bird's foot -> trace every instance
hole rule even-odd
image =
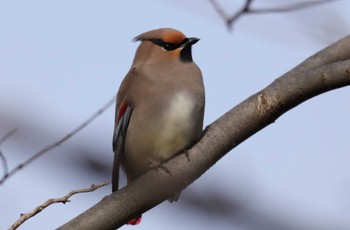
[[[185,149],[184,152],[185,155],[188,161],[190,161],[189,150]]]
[[[154,169],[157,173],[159,168],[160,169],[161,169],[170,175],[172,175],[169,169],[162,164],[162,163],[158,161],[150,160],[149,163],[149,167],[150,169]]]

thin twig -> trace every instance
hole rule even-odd
[[[251,5],[253,1],[251,0],[246,0],[246,1],[242,9],[234,14],[227,22],[227,25],[230,29],[234,21],[237,21],[239,17],[240,17],[244,14],[250,12]]]
[[[15,128],[13,129],[3,136],[0,140],[0,146],[10,137],[16,133],[18,131],[17,128]]]
[[[217,12],[220,16],[222,18],[227,22],[230,18],[221,7],[218,3],[217,1],[213,0],[209,0],[209,1],[212,5],[213,7]]]
[[[226,23],[228,28],[231,29],[233,22],[237,21],[239,17],[240,17],[244,14],[250,11],[250,7],[253,1],[254,0],[246,0],[242,8],[231,16],[228,16],[222,8],[218,3],[217,1],[213,0],[209,0],[213,7],[217,12],[224,20]]]
[[[303,2],[281,8],[274,8],[256,9],[252,9],[251,5],[252,5],[253,0],[246,0],[242,8],[231,16],[228,16],[217,2],[217,1],[213,0],[209,0],[213,7],[226,23],[228,28],[229,28],[230,30],[234,22],[236,22],[239,18],[245,14],[253,14],[274,13],[280,13],[294,11],[303,9],[317,5],[327,3],[333,2],[339,0],[323,0],[308,2]]]
[[[316,5],[333,2],[339,0],[318,0],[320,1],[304,2],[296,3],[293,5],[287,6],[284,8],[275,8],[257,9],[251,9],[250,8],[249,13],[282,13],[286,12],[299,10],[315,6]]]
[[[45,147],[30,157],[30,158],[19,164],[14,168],[4,175],[0,180],[0,186],[7,179],[13,175],[18,171],[42,155],[51,150],[57,147],[72,137],[88,125],[95,119],[100,115],[113,104],[115,100],[115,96],[90,117],[75,129],[59,140]]]
[[[1,147],[1,146],[7,139],[13,135],[14,135],[14,133],[18,131],[16,130],[18,129],[14,128],[0,139],[0,159],[2,163],[3,167],[3,176],[7,175],[8,173],[8,167],[6,158],[2,152]]]
[[[10,228],[9,226],[9,230],[14,230],[16,229],[26,221],[40,212],[49,206],[55,203],[61,203],[65,204],[66,202],[70,202],[69,198],[75,194],[81,193],[85,193],[94,191],[99,188],[100,188],[109,184],[111,182],[104,182],[97,185],[92,184],[89,188],[73,190],[66,195],[62,197],[49,199],[45,202],[33,209],[27,213],[23,214],[22,213],[20,217]]]

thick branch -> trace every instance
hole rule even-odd
[[[184,154],[178,156],[163,165],[172,173],[170,174],[162,170],[152,170],[122,189],[104,198],[100,202],[58,229],[60,230],[81,229],[114,229],[120,227],[129,219],[152,208],[173,195],[175,192],[183,189],[199,177],[222,157],[233,148],[257,132],[273,122],[282,114],[309,99],[327,91],[350,85],[350,35],[333,45],[314,55],[295,68],[276,80],[271,84],[261,91],[250,97],[229,111],[209,126],[200,141],[191,149],[187,153],[188,157]]]

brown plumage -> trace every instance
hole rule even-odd
[[[205,97],[201,72],[197,65],[192,61],[191,48],[199,39],[195,38],[187,38],[179,31],[173,29],[163,28],[144,33],[136,37],[135,41],[141,41],[130,70],[122,82],[117,95],[115,128],[113,140],[113,149],[115,153],[112,181],[112,191],[118,190],[119,170],[120,164],[125,170],[128,183],[134,180],[152,168],[171,158],[196,142],[201,135],[203,123]],[[138,223],[139,219],[133,221]]]

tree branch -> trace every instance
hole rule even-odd
[[[306,2],[295,3],[294,5],[290,5],[283,8],[276,8],[254,9],[250,9],[249,13],[281,13],[299,10],[305,9],[311,7],[322,4],[327,3],[333,2],[339,0],[320,0],[316,1]]]
[[[97,111],[90,117],[69,133],[65,136],[57,141],[53,143],[48,145],[39,151],[23,162],[19,164],[11,170],[10,171],[6,171],[2,178],[0,178],[0,185],[5,182],[8,178],[12,176],[16,173],[21,169],[22,169],[39,157],[57,147],[75,135],[88,125],[99,116],[106,110],[115,102],[115,97],[117,96],[115,96],[111,99]]]
[[[16,127],[15,129],[13,129],[3,136],[0,140],[0,162],[1,160],[3,167],[2,165],[3,169],[3,176],[7,175],[8,173],[8,167],[6,158],[1,149],[2,144],[10,137],[16,133],[17,131]]]
[[[163,170],[151,170],[133,182],[103,199],[97,204],[59,228],[59,230],[96,229],[115,229],[121,226],[130,219],[142,213],[147,211],[186,187],[199,177],[229,151],[257,132],[273,122],[284,113],[310,98],[331,90],[350,85],[350,35],[339,41],[309,58],[262,90],[244,101],[232,109],[206,128],[205,132],[200,141],[185,154],[179,155],[163,165],[172,173],[168,173]]]
[[[111,182],[104,182],[97,185],[92,184],[89,188],[73,190],[66,195],[62,197],[49,199],[47,201],[35,208],[29,212],[21,215],[20,218],[7,230],[14,230],[16,229],[26,221],[40,212],[49,206],[55,203],[61,203],[65,204],[66,202],[70,202],[69,198],[74,195],[80,193],[85,193],[94,191],[99,188],[100,188],[109,184]]]
[[[317,5],[333,2],[338,0],[322,0],[309,2],[305,2],[297,3],[293,5],[286,6],[282,8],[278,8],[252,9],[252,6],[253,0],[246,0],[242,8],[235,13],[231,16],[228,16],[219,4],[214,0],[209,0],[215,10],[225,22],[228,28],[231,29],[234,22],[236,22],[239,18],[245,14],[253,14],[274,13],[280,13],[294,11],[303,9]]]

